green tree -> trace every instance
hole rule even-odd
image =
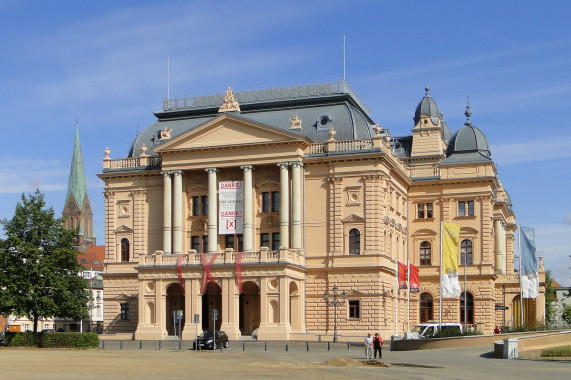
[[[25,316],[34,321],[33,331],[37,332],[39,318],[57,317],[77,319],[87,317],[87,303],[90,298],[87,281],[78,275],[83,270],[77,259],[78,252],[75,248],[77,231],[69,231],[62,228],[62,218],[55,218],[53,208],[45,208],[44,195],[37,189],[34,194],[26,195],[22,193],[21,202],[17,204],[13,218],[0,221],[3,227],[6,238],[0,241],[0,314],[7,315]]]
[[[550,270],[545,270],[545,284],[546,288],[545,295],[545,318],[546,324],[550,324],[553,313],[551,304],[554,300],[555,295],[553,288],[553,280],[552,275]]]

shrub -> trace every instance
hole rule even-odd
[[[39,345],[41,333],[35,333],[31,332],[6,332],[6,345],[9,347],[38,347]]]
[[[95,348],[99,346],[99,339],[97,333],[74,333],[76,332],[62,333],[47,332],[42,334],[41,338],[40,347],[47,348]]]

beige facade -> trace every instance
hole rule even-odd
[[[488,333],[497,325],[518,323],[519,282],[513,267],[515,219],[509,198],[498,179],[492,159],[455,161],[461,152],[446,152],[451,134],[435,110],[418,110],[412,137],[399,141],[369,119],[368,112],[352,92],[342,88],[327,95],[285,96],[263,101],[234,99],[231,89],[217,105],[197,107],[166,102],[157,122],[136,140],[127,159],[111,159],[107,148],[100,177],[105,183],[106,268],[104,275],[105,297],[105,333],[132,333],[136,339],[160,339],[174,334],[173,311],[183,310],[183,339],[193,339],[196,331],[223,329],[231,339],[252,335],[260,339],[330,340],[336,327],[341,340],[350,340],[376,330],[386,339],[395,334],[401,335],[422,319],[439,319],[440,221],[460,223],[464,252],[470,251],[466,273],[469,312],[467,322]],[[238,182],[243,188],[241,223],[244,229],[237,234],[221,234],[220,183]],[[407,294],[407,290],[396,290],[395,271],[397,261],[408,262],[420,267],[420,293]],[[448,322],[463,320],[459,299],[444,299],[441,319]],[[540,298],[525,305],[527,322],[543,319],[543,286]],[[331,292],[334,285],[347,296],[337,308],[324,300],[324,292]],[[510,306],[507,312],[495,310],[495,304]],[[213,309],[219,312],[214,326]],[[200,320],[198,326],[193,322],[196,314]],[[460,281],[464,290],[462,265]]]

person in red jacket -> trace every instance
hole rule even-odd
[[[377,356],[377,351],[379,354],[379,359],[382,359],[382,353],[381,349],[383,341],[383,340],[378,333],[375,333],[375,335],[373,339],[374,357],[376,360]]]

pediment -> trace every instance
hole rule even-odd
[[[362,217],[358,216],[354,214],[352,214],[341,221],[344,223],[362,223],[366,220]]]
[[[116,229],[115,230],[114,232],[117,233],[132,233],[134,230],[128,226],[122,225]]]
[[[220,147],[227,146],[236,146],[277,143],[289,143],[297,141],[308,144],[312,143],[304,137],[294,133],[263,124],[232,114],[224,114],[156,148],[155,151],[159,153],[173,151],[189,150]]]
[[[134,295],[129,295],[125,293],[121,293],[123,294],[120,294],[113,298],[116,300],[133,300],[138,298],[138,296]]]

